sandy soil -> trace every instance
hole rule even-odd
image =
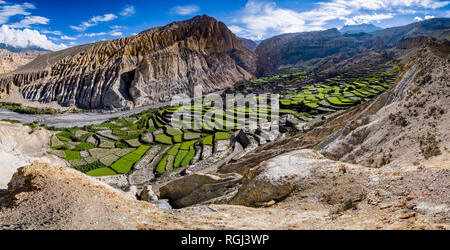
[[[49,149],[48,145],[49,141],[49,132],[45,130],[40,129],[33,131],[28,127],[18,124],[12,124],[5,122],[0,122],[0,189],[5,189],[12,176],[18,168],[28,165],[36,161],[52,164],[56,166],[64,166],[67,164],[55,156],[47,155]]]
[[[369,170],[355,167],[344,173],[338,169],[303,186],[288,198],[269,208],[253,208],[225,205],[205,205],[176,210],[162,210],[149,203],[132,199],[123,193],[69,168],[60,168],[44,164],[36,164],[29,167],[21,168],[10,184],[8,192],[0,195],[0,229],[105,229],[109,230],[122,229],[213,229],[217,230],[230,229],[254,230],[281,229],[297,230],[302,229],[441,229],[450,229],[449,204],[448,176],[438,171],[420,170],[408,172],[393,172],[388,169]],[[352,201],[350,206],[346,205],[348,200]]]

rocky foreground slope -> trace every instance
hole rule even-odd
[[[253,208],[231,205],[204,205],[176,210],[162,210],[155,205],[144,201],[138,201],[100,182],[69,168],[60,168],[43,164],[38,164],[20,169],[13,178],[6,193],[0,193],[0,229],[109,229],[139,229],[143,230],[158,229],[342,229],[449,229],[448,218],[448,206],[444,203],[449,199],[446,180],[442,175],[428,171],[417,173],[402,173],[372,169],[330,161],[313,151],[293,151],[261,165],[262,170],[253,177],[247,175],[248,180],[233,203],[245,205],[259,197],[278,194],[289,189],[292,194],[286,199],[278,203],[271,201],[265,203],[266,208]],[[419,180],[425,185],[434,185],[434,191],[426,194],[422,193],[424,186],[416,184]],[[284,168],[275,166],[282,162]]]
[[[48,103],[54,101],[63,106],[74,106],[86,109],[120,109],[168,101],[175,95],[180,94],[192,95],[194,86],[199,85],[203,87],[204,92],[211,92],[231,87],[238,82],[252,78],[256,68],[255,57],[224,24],[206,16],[198,16],[190,20],[173,23],[163,27],[152,28],[135,36],[80,46],[44,55],[6,76],[0,77],[0,98],[10,94],[16,87],[27,100]]]

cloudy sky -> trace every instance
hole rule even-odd
[[[403,25],[431,18],[450,17],[450,0],[311,0],[307,1],[289,0],[194,0],[190,1],[178,0],[113,0],[67,0],[63,1],[41,0],[18,1],[14,0],[0,0],[0,42],[16,47],[36,46],[50,50],[56,50],[91,42],[129,36],[152,27],[164,25],[173,21],[187,19],[200,14],[206,14],[226,23],[237,35],[255,40],[259,40],[283,33],[321,30],[336,27],[366,23],[371,23],[384,28]]]

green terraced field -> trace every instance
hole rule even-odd
[[[248,125],[250,119],[257,123],[265,123],[284,115],[290,114],[306,122],[312,121],[322,115],[346,109],[367,101],[391,87],[395,80],[398,70],[384,68],[383,70],[372,70],[365,72],[358,72],[348,73],[313,84],[294,88],[290,87],[278,93],[280,110],[279,114],[271,115],[271,104],[259,107],[259,109],[248,107],[236,107],[224,111],[208,105],[172,106],[148,110],[130,117],[113,119],[100,125],[66,129],[55,132],[51,139],[50,145],[55,155],[62,157],[70,162],[75,169],[92,176],[105,176],[130,173],[134,165],[139,162],[149,149],[155,146],[169,149],[160,151],[154,159],[162,159],[156,163],[155,173],[162,174],[170,170],[195,164],[199,157],[193,157],[201,152],[205,148],[213,148],[216,143],[225,140],[230,140],[232,133]],[[271,84],[282,86],[291,84],[304,79],[309,79],[309,72],[291,72],[279,75],[257,79],[246,85],[259,87],[260,85]],[[201,124],[195,124],[191,121],[195,116],[206,117]],[[209,104],[214,101],[214,97],[205,97]],[[261,100],[262,96],[255,96],[254,101]],[[175,115],[184,114],[178,119],[174,119]]]

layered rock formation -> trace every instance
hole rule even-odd
[[[255,52],[258,56],[258,75],[269,75],[283,68],[293,67],[299,62],[305,62],[315,58],[322,58],[342,52],[353,51],[360,48],[367,39],[366,35],[362,37],[348,35],[344,37],[336,28],[324,31],[298,33],[281,35],[263,41],[257,48]]]
[[[255,57],[224,24],[206,16],[198,16],[190,20],[172,23],[166,26],[150,29],[132,37],[85,45],[45,55],[14,72],[0,79],[0,97],[7,95],[15,88],[19,88],[23,96],[28,99],[45,103],[55,101],[64,106],[74,106],[87,109],[119,109],[167,101],[177,94],[192,95],[194,86],[201,85],[204,92],[211,92],[233,86],[235,83],[252,78],[255,71]]]
[[[336,29],[332,29],[324,31],[287,34],[276,36],[263,41],[257,48],[255,52],[258,56],[258,75],[268,75],[291,68],[304,68],[315,69],[320,66],[320,59],[330,57],[348,59],[362,52],[367,53],[373,50],[381,50],[390,49],[396,46],[397,42],[404,39],[410,39],[419,36],[432,36],[438,38],[448,38],[448,31],[450,28],[450,19],[446,18],[440,19],[432,19],[404,26],[374,31],[370,33],[356,33],[342,34]],[[412,41],[403,41],[398,45],[402,48]],[[415,38],[415,46],[419,45],[419,39]],[[342,59],[338,59],[337,61],[342,61]]]
[[[367,115],[349,122],[336,139],[321,151],[326,155],[334,159],[376,167],[381,167],[389,164],[404,167],[410,167],[414,165],[427,165],[440,168],[450,169],[450,155],[448,151],[450,139],[448,132],[450,121],[449,111],[450,107],[449,97],[450,89],[450,73],[448,65],[450,58],[450,42],[445,40],[441,41],[434,41],[429,38],[420,49],[417,54],[404,63],[400,81],[394,88],[378,97],[375,101],[384,104],[377,112],[370,116],[370,109],[362,110],[361,115]]]
[[[65,162],[57,157],[51,155],[47,155],[47,153],[50,149],[48,145],[49,143],[49,132],[43,129],[39,129],[34,131],[27,127],[20,124],[11,124],[7,122],[0,122],[0,189],[6,189],[7,185],[11,178],[18,168],[31,164],[35,161],[46,162],[58,166],[66,166]]]
[[[258,46],[256,42],[252,40],[244,38],[239,38],[243,43],[245,47],[252,51],[255,51],[257,47]]]
[[[28,51],[16,53],[8,51],[9,50],[0,49],[0,74],[2,74],[10,72],[15,70],[21,66],[25,65],[33,60],[38,56],[44,52],[32,51]]]

